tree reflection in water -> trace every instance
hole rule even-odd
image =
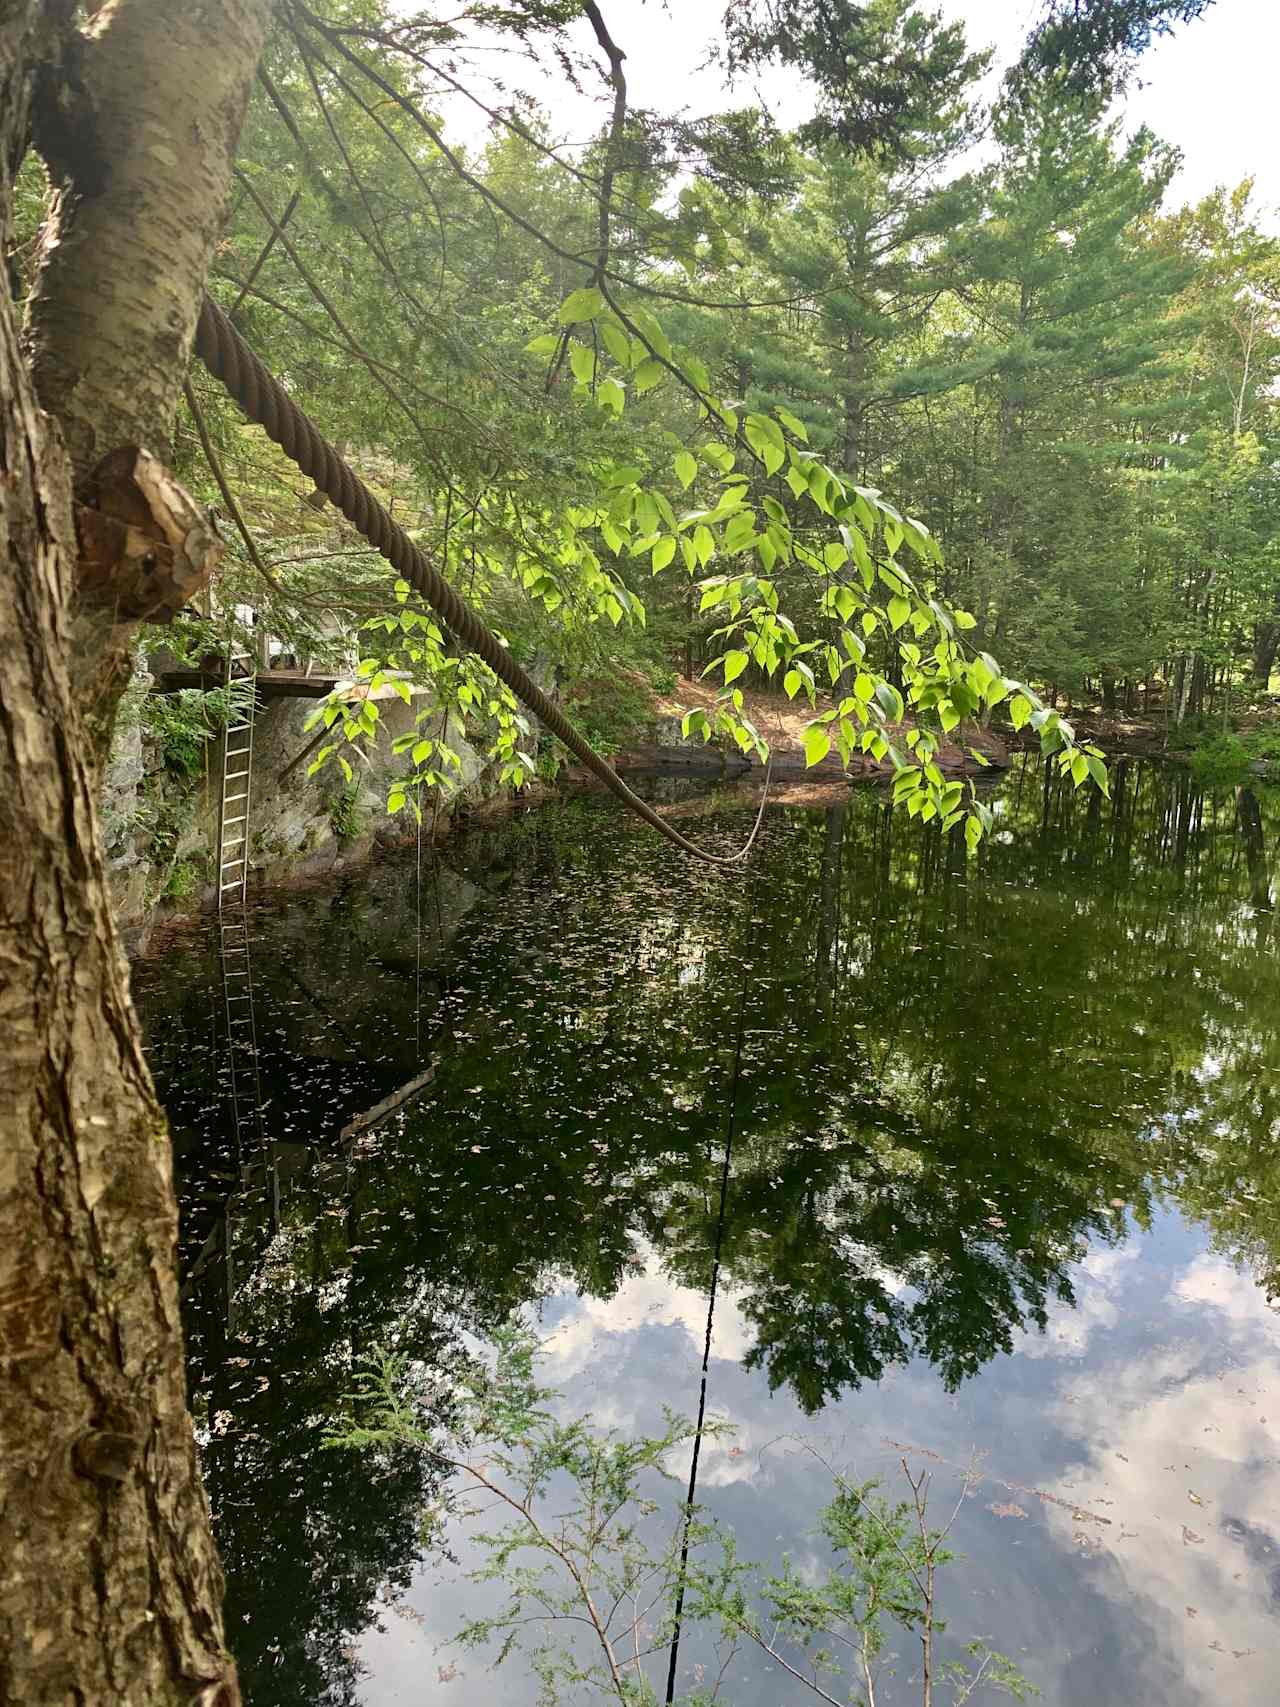
[[[722,1281],[754,1335],[746,1364],[809,1411],[917,1356],[954,1388],[1072,1296],[1072,1264],[1170,1203],[1208,1226],[1214,1246],[1280,1292],[1280,1165],[1275,1158],[1280,1031],[1271,888],[1278,802],[1263,790],[1203,798],[1181,774],[1121,760],[1111,801],[1073,794],[1028,760],[999,785],[996,832],[970,864],[961,843],[889,813],[879,792],[859,789],[825,808],[770,812],[751,912],[745,882],[687,866],[594,798],[542,809],[448,848],[434,874],[419,960],[411,861],[262,909],[254,927],[258,1031],[281,1228],[272,1236],[261,1172],[242,1177],[231,1159],[225,1073],[210,1015],[217,974],[207,934],[136,970],[154,1069],[179,1137],[191,1376],[247,1697],[257,1706],[354,1702],[353,1640],[412,1569],[432,1471],[420,1456],[358,1462],[316,1450],[359,1355],[379,1344],[441,1368],[515,1310],[566,1288],[608,1298],[651,1251],[671,1283],[704,1291],[710,1274],[739,983],[748,978],[736,1140],[722,1236]],[[344,1124],[420,1070],[428,1056],[440,1064],[427,1094],[355,1145],[337,1138]],[[742,806],[722,799],[685,808],[706,815],[698,833],[740,838]]]

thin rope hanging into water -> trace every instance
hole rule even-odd
[[[195,351],[251,421],[259,425],[424,599],[464,648],[478,656],[611,793],[675,846],[712,867],[732,867],[747,857],[758,835],[771,787],[772,758],[766,768],[764,790],[754,826],[744,846],[731,855],[712,854],[686,838],[625,783],[612,766],[603,760],[402,529],[249,348],[223,311],[206,295],[196,330]]]
[[[745,1028],[745,1009],[748,981],[747,960],[743,958],[740,984],[728,1116],[719,1190],[719,1196],[701,1370],[699,1400],[684,1517],[665,1702],[667,1707],[673,1704],[687,1580],[689,1552],[702,1440],[704,1433],[709,1369],[715,1309],[717,1300],[733,1147],[737,1128],[738,1096]],[[752,883],[747,915],[749,924],[754,918],[754,907],[759,874]]]
[[[422,952],[422,820],[421,803],[420,799],[415,802],[417,826],[415,868],[415,1062],[421,1062],[421,974]]]

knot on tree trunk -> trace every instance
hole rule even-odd
[[[92,1430],[77,1441],[73,1455],[73,1462],[79,1473],[93,1480],[111,1483],[125,1481],[131,1473],[139,1455],[142,1443],[137,1435],[113,1430]]]
[[[124,446],[106,456],[89,475],[76,510],[81,603],[110,610],[116,622],[167,623],[205,587],[224,549],[212,522],[159,459],[143,448]]]

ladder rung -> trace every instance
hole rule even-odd
[[[239,814],[224,819],[224,824],[231,824],[239,822],[246,822],[248,814]]]
[[[253,725],[247,721],[237,725],[226,725],[226,733],[228,736],[248,731],[251,733]]]
[[[223,882],[220,886],[222,890],[241,887],[244,880],[242,876],[228,882]]]
[[[224,780],[229,781],[236,780],[242,777],[248,776],[250,773],[248,768],[240,771],[226,773]]]
[[[247,790],[237,794],[224,796],[224,804],[229,804],[249,798],[249,791]]]

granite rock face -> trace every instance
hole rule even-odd
[[[395,738],[414,729],[423,701],[383,700],[379,706],[380,736],[347,785],[336,763],[309,777],[310,756],[282,774],[315,737],[305,725],[317,702],[306,698],[275,698],[260,706],[255,721],[250,793],[250,868],[253,887],[341,869],[366,860],[379,841],[399,841],[414,830],[413,817],[388,818],[385,805],[391,782],[405,771],[405,761],[391,751]],[[163,912],[209,905],[216,900],[216,849],[221,776],[221,735],[216,734],[198,746],[194,775],[175,768],[136,707],[122,718],[104,780],[100,803],[117,917],[132,942]],[[460,788],[445,810],[484,795],[489,779],[486,757],[463,738],[454,719],[447,738],[461,761]],[[423,732],[437,736],[439,719],[431,719]],[[139,699],[149,685],[143,678],[133,691]]]

